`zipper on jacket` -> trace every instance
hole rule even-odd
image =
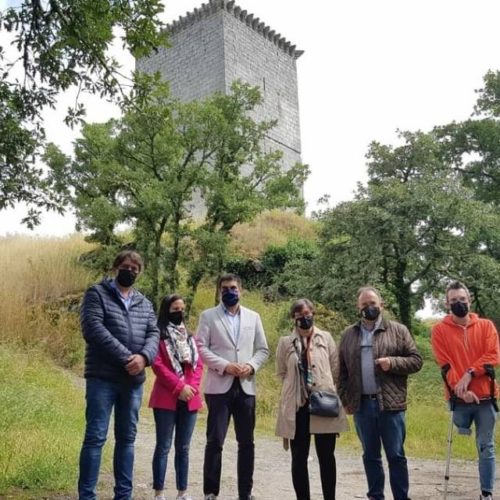
[[[129,312],[130,311],[126,310],[126,314],[128,325],[128,343],[127,347],[131,350],[131,346],[132,342],[133,334],[131,322]]]
[[[134,306],[134,298],[132,298],[131,302],[128,309],[118,295],[119,292],[115,289],[113,294],[117,303],[118,303],[119,307],[123,308],[125,315],[127,319],[128,329],[127,347],[130,351],[131,349],[132,340],[133,336],[133,332],[130,318],[129,309]]]
[[[464,343],[467,350],[469,349],[468,342],[468,334],[467,329],[468,325],[464,325],[466,326],[462,326],[464,335]]]

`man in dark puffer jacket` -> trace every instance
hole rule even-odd
[[[344,330],[339,347],[339,371],[338,392],[348,413],[353,413],[357,433],[363,447],[363,461],[368,483],[368,498],[372,500],[384,500],[384,473],[381,456],[381,445],[383,445],[388,461],[391,488],[394,500],[408,500],[409,480],[407,463],[404,451],[406,398],[407,394],[407,376],[420,370],[422,366],[422,358],[408,329],[402,324],[382,318],[383,303],[379,292],[371,287],[363,287],[358,291],[357,306],[362,320]]]
[[[96,488],[99,472],[102,448],[106,440],[111,413],[114,407],[115,421],[115,445],[114,454],[115,500],[130,500],[132,496],[132,482],[135,438],[145,376],[145,367],[151,364],[157,352],[159,337],[156,318],[152,305],[142,294],[133,288],[134,281],[143,268],[142,257],[136,252],[128,250],[119,253],[113,263],[114,278],[105,280],[89,288],[85,294],[81,311],[81,326],[86,345],[85,367],[86,389],[86,431],[80,457],[80,473],[78,487],[80,500],[96,500]]]

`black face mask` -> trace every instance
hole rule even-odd
[[[304,330],[308,330],[313,326],[314,320],[312,316],[304,316],[306,317],[297,318],[296,321],[296,325],[300,328]]]
[[[183,322],[184,318],[184,311],[172,311],[174,312],[169,312],[169,321],[175,325],[179,325]]]
[[[467,303],[462,302],[458,301],[460,302],[451,303],[450,308],[453,314],[458,317],[461,318],[466,317],[469,312],[469,307]]]
[[[221,298],[225,306],[230,307],[235,306],[239,301],[239,294],[236,290],[232,290],[230,289],[223,292]]]
[[[119,269],[118,274],[116,278],[116,281],[122,286],[126,288],[128,288],[132,286],[136,280],[137,274],[132,271],[128,269]]]
[[[381,312],[380,307],[371,305],[364,307],[361,311],[361,317],[369,321],[374,321],[379,317],[380,313]]]

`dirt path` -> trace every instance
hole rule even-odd
[[[284,452],[279,438],[258,436],[256,440],[256,459],[254,479],[254,494],[257,500],[295,500],[291,481],[289,452]],[[151,461],[155,441],[153,420],[149,412],[142,416],[136,447],[135,488],[135,500],[152,499],[151,480]],[[411,490],[412,500],[443,499],[443,480],[445,464],[441,461],[409,459]],[[361,499],[366,498],[366,483],[361,458],[341,449],[336,452],[338,477],[337,484],[337,500]],[[452,465],[448,499],[453,500],[476,500],[478,496],[477,470],[475,463],[454,461]],[[202,469],[204,442],[204,419],[202,415],[198,422],[193,438],[190,457],[190,491],[195,500],[202,500]],[[223,454],[223,473],[220,500],[233,500],[237,498],[236,487],[236,447],[233,433],[229,431]],[[314,456],[309,466],[312,500],[322,499],[317,461]],[[175,489],[173,465],[173,450],[170,451],[167,478],[167,500],[175,500]],[[112,486],[112,478],[108,475],[103,475],[100,496],[102,500],[111,498]],[[386,494],[388,500],[392,498],[387,483]]]

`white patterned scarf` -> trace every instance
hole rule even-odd
[[[173,323],[169,323],[166,328],[164,341],[169,358],[174,369],[179,377],[183,377],[184,375],[183,364],[190,364],[195,371],[198,361],[198,352],[193,337],[186,329],[183,324],[179,325],[174,325]]]

